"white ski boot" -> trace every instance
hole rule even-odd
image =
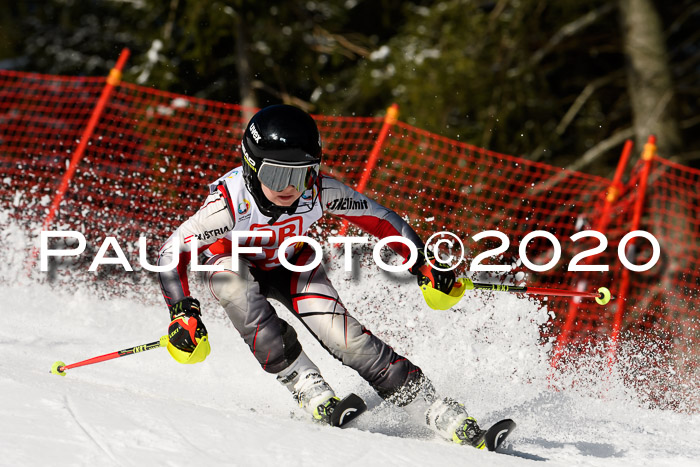
[[[311,414],[315,420],[327,423],[330,423],[330,415],[333,409],[340,399],[336,397],[334,392],[325,381],[317,370],[310,369],[299,375],[298,380],[294,386],[294,390],[293,395],[301,407]]]
[[[330,424],[330,415],[340,399],[336,397],[334,392],[321,375],[319,370],[308,358],[304,352],[289,367],[278,374],[277,379],[289,389],[301,408],[310,413],[315,420]]]
[[[428,409],[426,413],[426,420],[429,426],[442,436],[458,444],[463,444],[470,445],[478,449],[485,449],[485,443],[484,436],[487,431],[480,429],[475,419],[469,416],[463,405],[449,398],[437,399]]]

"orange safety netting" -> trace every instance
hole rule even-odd
[[[485,230],[499,230],[507,235],[511,244],[505,253],[483,263],[516,265],[506,276],[480,278],[494,282],[523,282],[533,286],[595,291],[598,286],[608,286],[615,297],[623,268],[618,257],[618,244],[631,229],[643,161],[632,169],[629,182],[616,188],[615,199],[604,208],[611,184],[610,180],[488,151],[433,134],[399,122],[390,123],[388,137],[382,142],[376,167],[368,174],[366,193],[405,216],[424,239],[438,231],[451,231],[464,241],[469,259],[501,243],[493,238],[475,242],[470,237]],[[239,163],[239,140],[251,109],[160,91],[124,82],[117,85],[108,100],[51,225],[52,230],[79,230],[94,244],[111,234],[131,244],[145,234],[156,248],[176,226],[199,207],[206,193],[205,185]],[[650,335],[689,350],[700,343],[700,317],[695,293],[700,285],[699,172],[658,157],[652,160],[639,228],[653,233],[661,244],[661,261],[649,271],[629,273],[629,291],[603,308],[591,300],[551,298],[546,302],[555,315],[544,335],[560,338],[560,345],[609,336],[615,327],[615,314],[623,301],[621,335]],[[42,222],[105,83],[104,78],[68,78],[0,70],[0,169],[3,182],[0,192],[3,208],[22,221]],[[324,140],[325,171],[355,187],[364,173],[367,156],[375,146],[384,121],[380,118],[316,116]],[[562,257],[552,270],[536,273],[524,267],[519,260],[518,246],[526,233],[537,230],[549,231],[561,242]],[[605,252],[579,264],[608,264],[609,272],[573,272],[566,270],[575,255],[599,244],[590,238],[572,242],[571,235],[589,229],[601,230],[610,242]],[[536,264],[548,263],[553,251],[550,241],[539,237],[528,244],[527,257]],[[651,244],[638,237],[626,252],[632,263],[645,264],[651,256]]]

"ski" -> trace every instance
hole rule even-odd
[[[351,393],[336,404],[330,417],[330,425],[338,427],[343,427],[353,420],[361,414],[366,411],[367,407],[363,399],[353,393]]]
[[[513,420],[509,419],[504,419],[491,426],[485,433],[484,438],[488,451],[495,451],[499,448],[509,435],[517,426]]]

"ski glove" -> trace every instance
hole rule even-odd
[[[433,252],[428,249],[427,257],[423,249],[418,249],[418,258],[416,262],[408,271],[417,276],[417,280],[419,287],[430,283],[434,289],[444,293],[449,294],[455,284],[456,278],[453,270],[443,271],[433,268],[432,265],[442,269],[448,269],[450,266],[437,260],[434,256]]]
[[[204,325],[201,320],[200,304],[198,300],[191,297],[187,297],[169,307],[171,321],[168,330],[169,343],[177,349],[191,354],[202,340],[206,340],[208,333]]]

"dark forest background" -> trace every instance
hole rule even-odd
[[[318,114],[380,116],[393,101],[400,105],[399,119],[423,129],[492,150],[610,177],[625,138],[637,140],[637,154],[649,134],[657,134],[660,156],[700,168],[700,4],[692,0],[622,0],[610,1],[478,0],[424,1],[366,0],[271,2],[197,0],[25,0],[0,3],[0,68],[63,75],[106,76],[124,46],[133,51],[124,74],[127,81],[194,96],[257,107],[285,101]]]

